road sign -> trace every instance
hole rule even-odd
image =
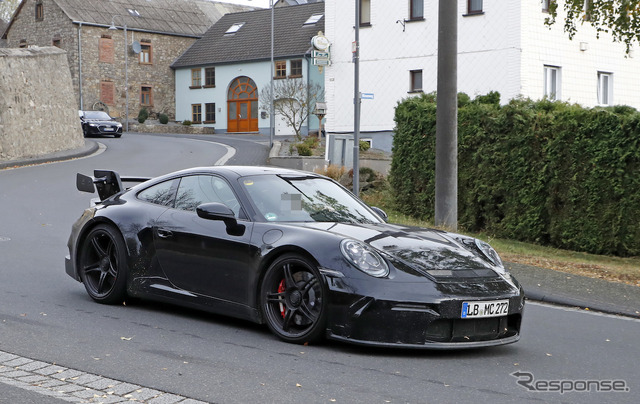
[[[361,99],[374,99],[374,93],[361,93]]]

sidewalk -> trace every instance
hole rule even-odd
[[[606,313],[622,315],[636,318],[640,318],[640,287],[577,275],[526,265],[511,263],[505,263],[506,268],[510,271],[523,286],[527,299],[566,306],[582,308]],[[0,162],[0,169],[64,160],[86,156],[98,150],[98,145],[96,141],[85,139],[85,144],[83,148],[61,152],[30,159]]]
[[[532,300],[598,311],[606,313],[623,315],[632,317],[640,318],[640,287],[562,272],[526,265],[511,263],[505,263],[506,268],[510,271],[523,286],[527,298]]]

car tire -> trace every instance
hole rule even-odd
[[[266,272],[260,288],[260,302],[262,315],[270,330],[278,337],[287,342],[301,344],[318,341],[324,336],[326,324],[327,300],[327,288],[317,266],[308,259],[296,254],[285,254],[274,261],[269,267]]]
[[[113,304],[122,303],[126,296],[126,280],[128,272],[127,257],[125,243],[120,234],[112,225],[100,224],[89,231],[82,241],[80,247],[80,254],[78,258],[80,277],[90,297],[97,302],[105,304]]]

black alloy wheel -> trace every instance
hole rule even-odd
[[[80,276],[85,287],[90,297],[99,303],[110,304],[120,303],[124,301],[126,289],[127,266],[126,259],[126,250],[124,242],[121,236],[113,226],[102,224],[92,229],[81,243],[81,251],[78,259]]]
[[[288,342],[302,344],[308,342],[314,342],[320,339],[325,331],[327,296],[326,287],[316,265],[301,256],[292,254],[286,254],[275,260],[266,272],[261,288],[260,297],[262,313],[271,331],[281,339]]]

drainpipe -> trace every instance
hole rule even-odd
[[[79,98],[80,110],[84,110],[83,100],[82,81],[82,53],[81,36],[82,22],[80,22],[78,29],[78,78],[79,94]]]

